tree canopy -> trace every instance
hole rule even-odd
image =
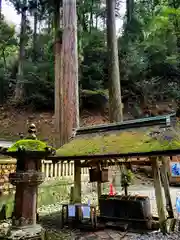
[[[118,37],[119,63],[120,74],[122,93],[122,97],[124,104],[134,102],[140,105],[163,100],[172,99],[176,101],[180,101],[180,84],[179,80],[180,74],[180,0],[158,1],[126,0],[126,14],[123,18],[124,23],[121,33]],[[2,104],[13,101],[17,92],[17,87],[21,88],[21,104],[24,106],[32,106],[37,109],[53,109],[54,105],[54,46],[56,30],[56,15],[57,9],[61,8],[61,1],[37,0],[7,0],[12,3],[18,14],[21,14],[21,29],[20,34],[15,32],[15,27],[8,24],[2,15],[0,25],[0,93],[0,103]],[[79,81],[80,97],[81,108],[88,107],[97,107],[97,100],[101,103],[107,98],[108,80],[107,49],[106,24],[107,14],[105,4],[106,1],[100,0],[82,0],[77,2],[78,30]],[[120,1],[116,1],[116,16],[118,19],[121,6]],[[28,18],[28,16],[33,17],[33,28]]]

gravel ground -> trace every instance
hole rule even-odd
[[[157,233],[153,233],[140,235],[129,237],[129,240],[179,240],[180,238],[180,232],[177,232],[166,235],[161,234],[163,233],[158,232]]]
[[[60,217],[59,213],[61,209],[62,203],[67,203],[67,201],[62,202],[57,202],[54,204],[42,206],[38,209],[38,211],[42,220],[43,225],[47,230],[47,234],[50,236],[46,238],[49,240],[63,239],[70,240],[97,240],[104,239],[103,237],[97,236],[98,233],[94,234],[94,238],[91,233],[87,233],[86,236],[84,234],[77,231],[72,231],[68,230],[62,231],[60,228]],[[180,232],[176,231],[176,232],[169,235],[164,235],[159,232],[155,232],[148,234],[141,234],[127,233],[124,237],[120,237],[125,234],[116,231],[110,230],[114,236],[119,234],[120,236],[115,238],[110,237],[110,238],[106,237],[106,239],[123,240],[154,240],[156,239],[163,240],[174,239],[172,240],[180,239]],[[139,195],[144,195],[149,196],[151,203],[151,210],[153,215],[157,215],[157,210],[154,189],[151,182],[149,181],[143,181],[143,183],[140,182],[138,185],[131,186],[129,189],[129,194],[136,195],[141,194]],[[82,202],[87,203],[89,199],[91,203],[97,205],[97,201],[96,184],[89,184],[88,181],[82,186]],[[176,196],[180,194],[180,188],[171,187],[170,192],[171,190],[172,203],[175,210],[175,204]],[[103,193],[109,193],[109,183],[107,184],[103,184]],[[116,193],[121,193],[121,188],[116,186]],[[108,236],[109,230],[106,231]],[[2,229],[4,229],[4,226],[2,226]],[[1,227],[0,228],[1,233]]]
[[[129,188],[129,194],[132,195],[138,195],[138,194],[142,195],[149,196],[151,203],[151,210],[154,216],[157,216],[157,210],[155,194],[154,189],[152,186],[147,186],[142,185],[138,186],[133,186]],[[84,188],[85,190],[83,191],[82,198],[82,202],[87,204],[89,199],[92,205],[93,204],[97,205],[97,193],[94,191],[93,191],[92,187],[88,186],[90,184],[86,184]],[[42,207],[38,209],[38,212],[43,215],[46,215],[51,213],[54,212],[60,211],[62,203],[67,203],[67,201],[63,201],[65,202],[58,202],[55,204],[50,205],[46,206],[42,206]],[[180,195],[180,189],[175,187],[171,187],[170,192],[171,190],[171,194],[172,202],[174,210],[175,210],[175,204],[177,195]],[[120,188],[116,188],[116,192],[119,193],[121,193]],[[108,189],[107,187],[104,191],[104,193],[108,193]],[[164,204],[165,202],[165,197],[164,199]]]
[[[99,240],[103,239],[110,240],[138,240],[168,240],[172,239],[173,240],[180,240],[180,232],[177,231],[168,235],[164,235],[159,232],[152,232],[149,234],[145,234],[127,233],[123,237],[124,233],[112,230],[105,230],[104,233],[97,233],[99,232],[85,234],[78,231],[72,231],[68,229],[62,231],[60,228],[60,218],[59,211],[61,210],[61,206],[62,202],[57,202],[57,203],[39,208],[39,213],[41,217],[43,225],[47,231],[47,239],[50,240],[62,239],[71,240]],[[137,186],[130,189],[131,194],[141,194],[148,195],[151,200],[152,208],[155,208],[153,212],[156,213],[156,205],[153,188],[150,186]],[[97,196],[96,192],[92,191],[83,195],[82,199],[86,204],[89,199],[93,203],[97,202]],[[171,195],[174,202],[177,194],[179,193],[178,188],[171,188]],[[2,224],[2,230],[0,226],[0,232],[5,229]],[[86,191],[88,191],[87,186],[86,187]],[[115,235],[117,237],[111,237]],[[172,203],[175,205],[175,202]],[[103,236],[106,235],[106,238]]]
[[[122,240],[151,240],[160,239],[158,240],[163,240],[174,239],[172,240],[180,239],[180,232],[176,231],[178,232],[173,233],[164,236],[163,234],[159,232],[154,232],[154,233],[139,235],[141,234],[133,234],[130,236],[127,234]],[[151,205],[151,209],[153,213],[153,215],[157,215],[156,201],[155,197],[154,188],[150,185],[142,185],[138,186],[132,186],[129,190],[130,194],[134,195],[138,194],[142,195],[146,195],[150,197]],[[87,203],[89,199],[92,204],[97,204],[97,195],[95,191],[96,187],[94,190],[88,183],[83,186],[82,202]],[[46,206],[39,208],[39,211],[40,215],[48,215],[54,212],[58,212],[60,211],[62,202],[61,203],[57,203],[52,205]],[[73,233],[73,238],[71,232],[67,233],[66,231],[65,235],[65,239],[88,239],[95,239],[104,239],[102,238],[94,238],[86,236],[86,238],[79,237],[75,237],[76,234]],[[175,202],[176,196],[180,194],[178,193],[180,192],[178,188],[172,187],[171,190],[171,194],[173,206],[175,209]],[[104,192],[108,192],[108,188],[104,188]],[[117,193],[118,191],[119,193],[121,189],[116,188]],[[61,233],[57,233],[57,235],[59,234]],[[114,238],[110,238],[108,239],[112,239]],[[52,224],[51,220],[50,221]]]

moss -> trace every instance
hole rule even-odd
[[[108,97],[108,90],[103,90],[105,89],[99,90],[88,90],[84,89],[80,92],[83,94],[88,95],[95,95],[100,94],[104,96]]]
[[[23,139],[18,141],[9,148],[8,147],[8,152],[16,152],[19,148],[23,148],[28,151],[45,151],[48,146],[47,145],[47,144],[39,140],[25,139]]]
[[[140,152],[148,152],[162,150],[180,149],[180,140],[175,137],[170,140],[166,140],[166,137],[160,136],[159,138],[151,137],[150,133],[152,132],[152,128],[144,128],[140,130],[135,130],[123,132],[117,132],[111,133],[113,132],[103,134],[93,135],[89,134],[83,137],[78,137],[63,146],[56,152],[58,156],[75,156],[88,155],[105,154],[117,153]]]

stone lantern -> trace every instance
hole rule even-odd
[[[9,179],[11,183],[16,186],[16,190],[14,204],[14,210],[12,216],[12,228],[11,235],[16,235],[18,231],[21,231],[21,239],[40,239],[39,234],[41,231],[41,227],[36,223],[37,211],[37,203],[38,185],[44,181],[44,175],[41,171],[41,160],[46,158],[49,155],[53,154],[53,149],[47,146],[43,141],[37,140],[36,135],[36,127],[34,124],[30,124],[28,131],[28,136],[18,141],[13,145],[9,148],[3,151],[4,154],[12,157],[17,159],[16,172],[10,174]],[[10,237],[7,239],[11,239]]]

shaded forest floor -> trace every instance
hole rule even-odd
[[[55,139],[54,118],[54,113],[52,112],[36,112],[29,110],[16,110],[8,108],[8,109],[1,107],[0,110],[0,139],[5,140],[15,140],[19,138],[19,133],[23,133],[26,134],[28,126],[30,123],[34,123],[36,125],[38,132],[38,137],[41,139],[46,140],[52,144],[54,137]],[[104,116],[103,117],[100,113],[96,113],[84,111],[81,115],[80,124],[81,126],[85,126],[101,124],[109,122],[108,121],[108,117]]]
[[[0,106],[0,140],[9,140],[13,141],[14,140],[19,139],[19,133],[23,133],[26,134],[29,123],[33,123],[36,125],[38,132],[38,137],[43,140],[47,140],[49,143],[53,143],[56,136],[54,126],[54,115],[53,111],[43,112],[36,112],[32,110],[28,109],[15,109],[11,107],[6,107]],[[109,122],[108,118],[108,114],[98,110],[90,111],[84,110],[80,115],[80,126],[87,126],[107,123]],[[125,120],[134,118],[138,118],[134,112],[134,108],[129,109],[125,106],[123,116]],[[158,107],[161,109],[167,108],[169,102],[165,102],[161,103],[158,103]]]

